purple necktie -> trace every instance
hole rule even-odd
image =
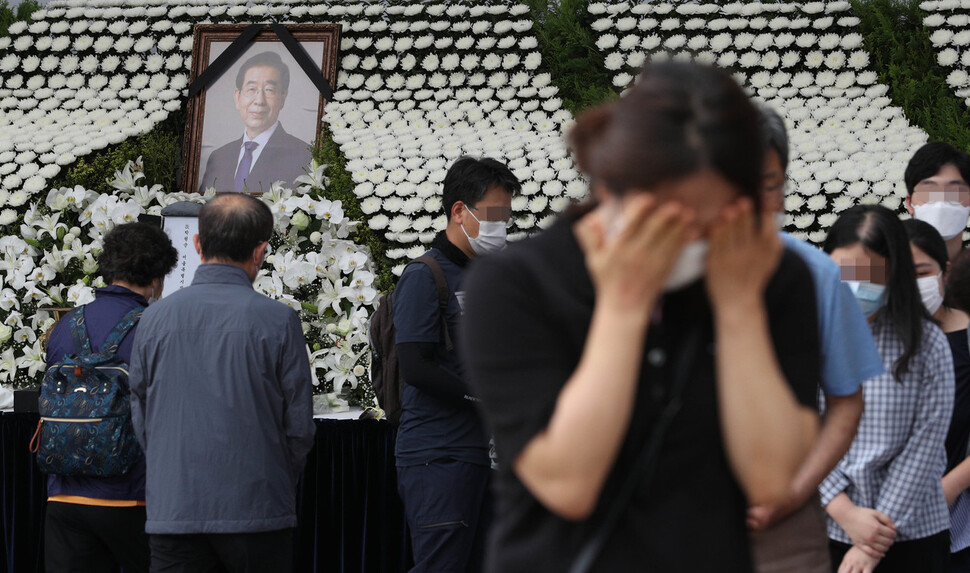
[[[259,144],[253,141],[249,141],[244,143],[245,150],[236,172],[234,183],[234,192],[242,192],[245,187],[245,182],[250,172],[253,158],[253,151]]]

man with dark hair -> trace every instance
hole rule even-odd
[[[115,570],[120,564],[126,571],[147,573],[149,569],[149,548],[145,528],[145,461],[143,457],[125,475],[109,478],[49,475],[45,531],[45,558],[47,571],[52,573]],[[94,352],[100,351],[113,327],[132,309],[148,306],[150,300],[161,296],[164,278],[177,264],[177,252],[166,234],[160,228],[142,223],[118,225],[106,235],[98,261],[102,278],[109,286],[96,290],[96,299],[84,307],[86,329]],[[61,320],[53,329],[47,347],[48,368],[76,352],[69,321]],[[119,345],[117,355],[130,364],[134,333],[139,327],[137,323]]]
[[[752,537],[752,551],[758,572],[794,571],[815,573],[831,571],[824,514],[818,499],[818,487],[835,467],[851,446],[864,407],[862,382],[883,372],[882,361],[865,318],[848,286],[842,282],[840,268],[824,252],[783,232],[782,242],[806,263],[812,275],[817,303],[821,366],[820,386],[824,394],[825,411],[818,435],[809,454],[796,473],[787,497],[774,506],[757,506],[749,511],[749,526],[756,532]],[[782,116],[766,105],[759,106],[765,155],[763,170],[762,204],[765,211],[773,213],[780,232],[785,217],[784,202],[789,151],[787,131]]]
[[[505,165],[493,159],[462,157],[451,166],[443,182],[443,203],[448,222],[446,230],[435,238],[427,254],[437,262],[448,285],[449,297],[443,328],[437,288],[431,268],[423,264],[410,264],[402,274],[395,291],[393,319],[402,388],[402,412],[395,450],[399,487],[411,535],[415,566],[412,572],[477,571],[482,567],[483,538],[491,515],[490,498],[487,494],[490,466],[488,439],[462,374],[462,365],[456,350],[462,300],[462,278],[469,261],[504,247],[511,213],[511,198],[520,192],[520,183]]]
[[[931,142],[918,149],[908,164],[904,174],[907,196],[905,202],[907,211],[915,218],[933,225],[946,241],[949,258],[953,259],[962,249],[963,235],[970,213],[970,155],[944,142]]]
[[[213,151],[206,163],[199,188],[200,192],[212,186],[219,192],[262,192],[268,190],[274,181],[284,181],[289,184],[302,174],[312,159],[308,144],[284,131],[278,119],[287,97],[290,77],[289,69],[276,52],[260,52],[244,62],[237,75],[233,101],[245,127],[243,136]]]
[[[134,346],[131,368],[132,414],[135,430],[148,458],[147,495],[152,571],[291,571],[296,510],[296,487],[313,441],[311,373],[300,319],[294,310],[253,291],[252,284],[264,257],[273,227],[273,216],[264,202],[245,194],[218,195],[201,209],[195,245],[203,260],[191,284],[147,310]]]

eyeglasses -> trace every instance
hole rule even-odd
[[[511,219],[512,211],[510,207],[490,206],[484,208],[485,211],[481,221],[494,222],[504,222],[507,228],[511,228],[513,224],[513,220]],[[468,205],[468,208],[480,213],[480,208]]]
[[[970,186],[965,183],[952,182],[942,185],[933,181],[924,181],[917,184],[914,188],[913,193],[927,193],[927,202],[946,201],[961,202],[959,203],[970,204]]]
[[[245,98],[252,100],[255,99],[258,94],[262,93],[264,98],[268,100],[272,100],[277,98],[281,94],[282,90],[278,87],[273,85],[267,85],[260,89],[252,85],[248,85],[241,92]]]

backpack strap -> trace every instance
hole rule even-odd
[[[144,310],[144,307],[138,307],[125,314],[122,318],[110,332],[101,348],[100,354],[113,354],[117,352],[118,348],[125,337],[134,325],[139,321]]]
[[[90,339],[87,332],[84,310],[85,306],[80,306],[70,312],[69,317],[71,332],[76,354],[81,355],[87,355],[92,353]]]
[[[448,330],[446,314],[450,297],[450,291],[443,271],[439,263],[432,257],[426,254],[412,260],[411,263],[420,263],[424,264],[431,270],[438,295],[440,315],[444,334],[445,347],[448,352],[453,351],[453,345],[450,334]]]

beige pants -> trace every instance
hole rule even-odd
[[[831,573],[831,567],[825,516],[817,496],[813,496],[804,506],[767,530],[751,535],[751,547],[757,573]]]

